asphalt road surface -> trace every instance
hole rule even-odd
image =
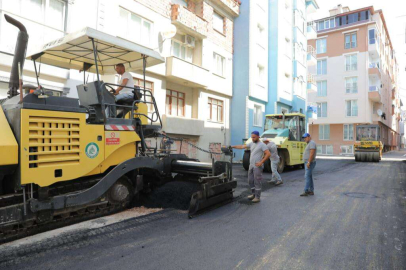
[[[304,187],[304,170],[291,170],[282,174],[285,183],[278,187],[265,183],[261,202],[254,205],[245,198],[247,194],[246,173],[239,164],[234,167],[234,175],[239,181],[239,186],[235,193],[237,197],[234,202],[189,220],[184,211],[168,209],[106,226],[62,233],[52,238],[35,241],[19,246],[0,246],[0,269],[115,269],[322,269],[406,269],[406,155],[406,151],[388,153],[380,163],[356,163],[351,159],[318,159],[315,171],[315,196],[299,197]],[[265,178],[269,179],[271,174],[266,174]]]

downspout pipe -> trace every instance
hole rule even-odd
[[[9,85],[8,97],[10,98],[14,96],[18,95],[19,83],[19,63],[22,72],[24,64],[27,48],[29,36],[25,27],[22,23],[9,16],[5,14],[5,20],[19,29],[14,55],[10,76]]]

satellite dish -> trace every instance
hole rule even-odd
[[[164,40],[173,38],[176,34],[177,30],[176,26],[173,25],[173,24],[169,24],[166,26],[165,27],[161,33]]]
[[[377,112],[378,115],[381,116],[382,116],[383,113],[381,109],[378,109]]]

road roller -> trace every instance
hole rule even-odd
[[[355,161],[360,162],[379,162],[382,157],[383,145],[380,139],[380,129],[379,125],[359,125],[356,129],[356,141],[354,144],[354,151]]]
[[[158,187],[174,180],[192,181],[200,187],[191,197],[188,216],[192,217],[202,210],[232,199],[237,183],[232,177],[232,150],[223,147],[219,160],[214,160],[210,163],[202,163],[183,154],[176,154],[147,146],[146,139],[167,136],[160,134],[162,122],[153,93],[144,87],[130,87],[134,97],[116,104],[113,92],[118,85],[102,81],[101,76],[115,73],[114,66],[119,63],[124,64],[127,71],[142,71],[145,80],[145,68],[164,62],[164,58],[157,52],[129,41],[115,37],[91,28],[86,28],[43,45],[26,56],[26,50],[29,36],[23,24],[9,16],[5,15],[7,21],[19,29],[9,85],[8,98],[0,102],[0,210],[0,243],[45,230],[57,224],[61,226],[77,221],[116,212],[128,207],[132,201]],[[37,67],[38,63],[69,69],[75,69],[83,72],[83,84],[77,85],[78,98],[57,96],[41,85]],[[37,85],[25,85],[22,72],[25,58],[33,61]],[[88,82],[88,72],[95,74],[96,81]]]

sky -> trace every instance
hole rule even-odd
[[[329,10],[340,4],[347,6],[352,10],[353,10],[369,6],[373,6],[375,10],[382,9],[387,25],[389,33],[396,55],[396,57],[399,63],[399,86],[401,98],[404,105],[401,109],[406,110],[406,73],[405,69],[406,65],[406,40],[405,36],[406,28],[406,0],[338,0],[334,1],[330,0],[316,0],[319,6],[319,10],[313,15],[313,19],[323,18],[329,16]],[[404,77],[403,81],[400,80]]]

